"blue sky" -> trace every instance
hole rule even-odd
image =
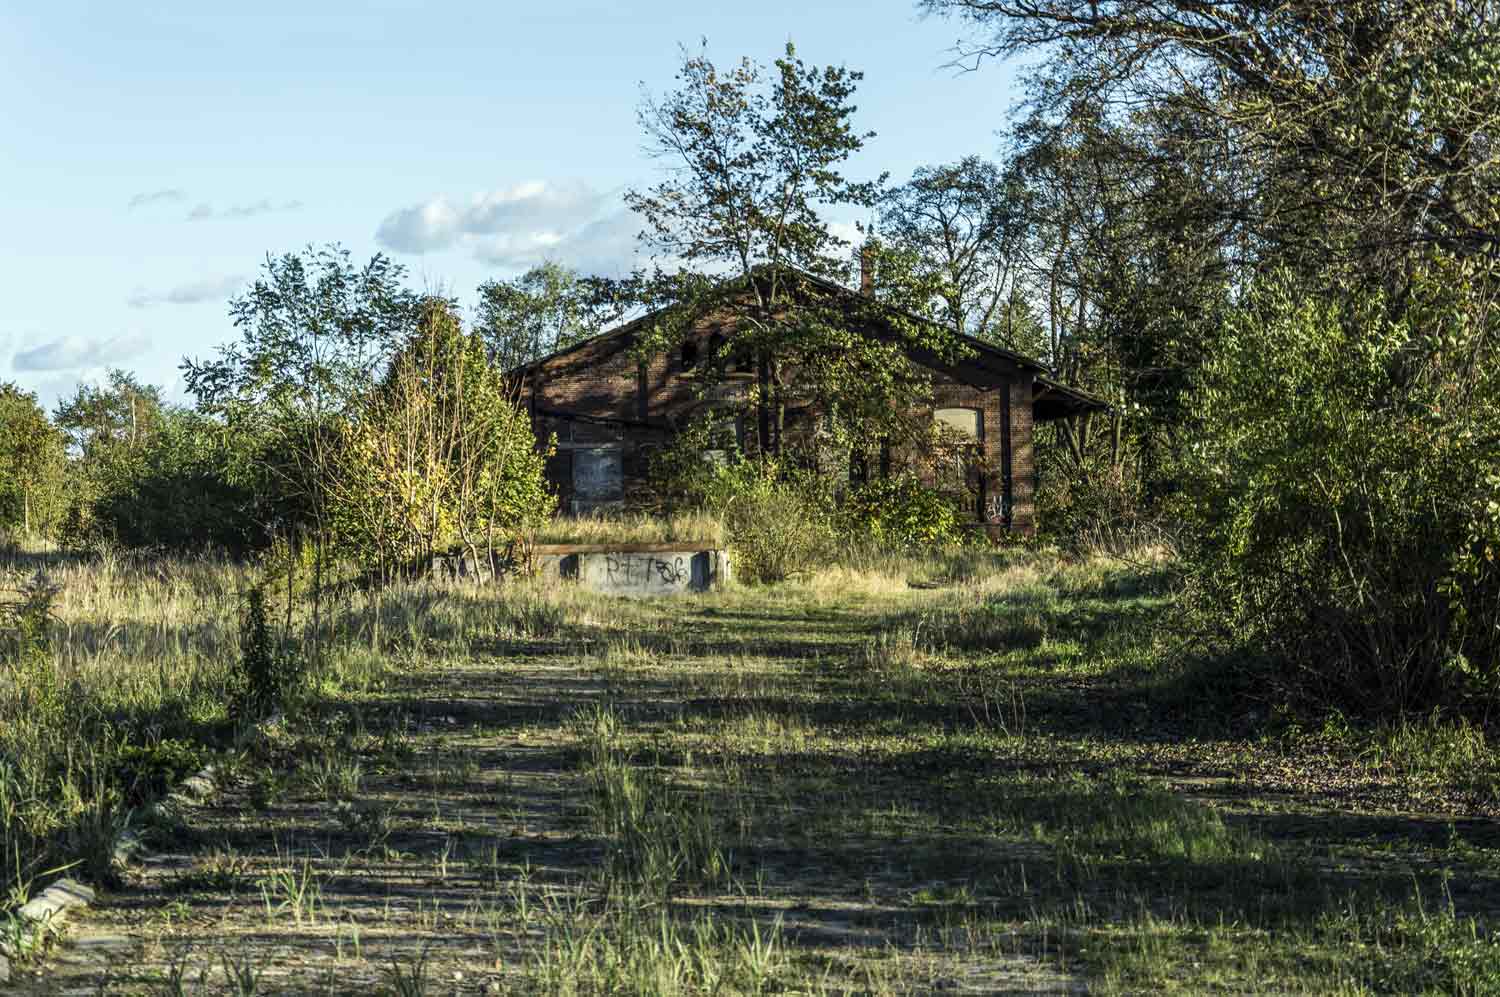
[[[908,0],[836,2],[447,3],[400,0],[267,2],[230,9],[204,2],[89,3],[53,0],[0,8],[0,277],[0,377],[36,391],[46,405],[110,365],[127,367],[181,399],[178,365],[184,354],[204,355],[233,334],[224,303],[255,274],[265,255],[336,240],[360,258],[384,251],[408,266],[414,286],[446,289],[467,302],[482,279],[513,276],[545,255],[588,270],[628,269],[636,224],[620,205],[620,191],[654,180],[634,116],[643,84],[658,94],[670,86],[683,43],[694,48],[705,37],[714,60],[773,59],[790,38],[804,60],[864,70],[858,125],[879,132],[850,172],[904,178],[918,165],[995,152],[1013,97],[1013,75],[1003,66],[963,75],[944,67],[961,26],[919,17]]]

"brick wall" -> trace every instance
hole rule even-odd
[[[631,342],[623,336],[589,344],[570,352],[531,372],[526,385],[527,400],[535,408],[559,409],[599,418],[637,419],[637,363],[628,353]]]

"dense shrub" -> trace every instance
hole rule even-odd
[[[834,543],[833,508],[815,474],[785,467],[774,460],[735,460],[716,467],[709,476],[705,488],[706,505],[721,514],[733,549],[737,575],[747,580],[770,583],[806,574],[830,555]]]
[[[1112,465],[1106,460],[1088,460],[1083,468],[1064,458],[1059,447],[1038,447],[1041,466],[1035,500],[1038,531],[1040,535],[1069,549],[1111,535],[1134,536],[1148,514],[1138,479],[1125,468]]]
[[[127,547],[198,551],[211,546],[241,556],[264,545],[266,538],[261,507],[272,497],[267,490],[258,495],[234,475],[234,458],[222,426],[196,413],[170,409],[163,417],[160,426],[138,450],[100,471],[99,493],[87,509],[70,516],[70,530],[75,533],[80,525]]]
[[[24,391],[12,383],[0,382],[0,530],[11,529],[43,535],[51,533],[63,509],[65,457],[63,435],[49,421],[33,393]]]
[[[775,582],[807,573],[830,554],[834,544],[835,507],[828,484],[813,471],[782,460],[743,458],[730,441],[716,438],[708,422],[691,425],[654,458],[652,466],[653,489],[667,509],[700,509],[720,521],[735,556],[737,578],[755,582]]]
[[[1369,713],[1493,701],[1500,678],[1500,347],[1500,322],[1486,298],[1495,289],[1449,262],[1436,261],[1398,301],[1370,295],[1341,301],[1303,295],[1286,277],[1264,280],[1229,324],[1221,348],[1206,364],[1196,398],[1201,420],[1184,509],[1194,526],[1191,557],[1193,605],[1216,632],[1269,653],[1289,697]]]
[[[872,480],[851,491],[841,507],[839,521],[844,532],[853,539],[866,539],[883,546],[938,546],[962,542],[966,535],[957,501],[951,496],[926,486],[911,473],[902,473],[889,478]]]
[[[328,484],[328,509],[338,549],[381,574],[442,550],[460,547],[476,552],[499,546],[549,517],[556,503],[545,482],[545,454],[538,447],[528,414],[517,402],[513,391],[489,360],[481,337],[463,330],[447,303],[433,300],[424,308],[418,329],[401,348],[381,382],[367,392],[339,438]]]
[[[16,589],[12,598],[0,603],[0,664],[24,670],[43,661],[48,655],[47,630],[60,587],[47,579],[45,575],[39,573]]]

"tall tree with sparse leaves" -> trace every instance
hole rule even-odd
[[[1034,347],[1029,326],[1016,327],[1015,318],[1024,317],[1019,280],[1023,271],[1028,233],[1024,186],[1016,176],[977,156],[970,156],[952,164],[919,167],[908,182],[885,192],[880,201],[877,227],[881,248],[909,259],[909,275],[905,281],[878,280],[877,295],[910,287],[919,300],[894,303],[912,305],[953,326],[959,333],[986,339],[1016,350],[1031,351]]]
[[[645,222],[644,241],[659,254],[680,264],[682,285],[700,289],[714,278],[737,278],[734,295],[715,297],[716,305],[734,309],[735,345],[699,366],[705,378],[746,356],[753,358],[756,386],[752,392],[757,450],[764,454],[780,452],[788,403],[796,398],[818,397],[849,426],[876,427],[904,409],[892,399],[913,391],[919,380],[899,346],[862,336],[847,313],[796,275],[798,270],[833,279],[847,277],[848,243],[830,230],[825,212],[837,207],[872,207],[878,192],[878,181],[858,182],[845,176],[845,165],[873,134],[855,129],[853,96],[862,74],[845,68],[807,66],[790,46],[769,68],[747,58],[721,70],[705,54],[685,55],[675,90],[661,97],[646,96],[639,116],[651,152],[664,164],[664,178],[648,189],[628,192],[627,202]]]

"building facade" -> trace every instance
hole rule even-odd
[[[650,458],[693,420],[705,416],[722,420],[723,431],[736,435],[742,447],[754,433],[753,415],[740,404],[757,378],[754,362],[733,358],[707,388],[697,373],[705,358],[733,353],[734,308],[708,309],[684,329],[674,347],[647,353],[636,347],[655,316],[648,315],[512,371],[539,440],[556,438],[556,450],[546,469],[563,514],[579,515],[613,507],[651,504]],[[907,349],[908,357],[929,374],[933,391],[916,417],[942,425],[941,438],[959,442],[958,450],[969,453],[966,498],[975,524],[991,532],[1033,532],[1035,487],[1034,436],[1037,424],[1106,407],[1101,401],[1050,379],[1041,363],[950,331],[962,344],[949,360],[919,349]],[[834,301],[845,300],[864,334],[890,341],[894,333],[880,315],[897,314],[844,287],[804,275]],[[908,456],[885,451],[850,468],[853,476],[889,474],[892,461]],[[818,416],[813,410],[794,410],[789,417],[806,425]]]

